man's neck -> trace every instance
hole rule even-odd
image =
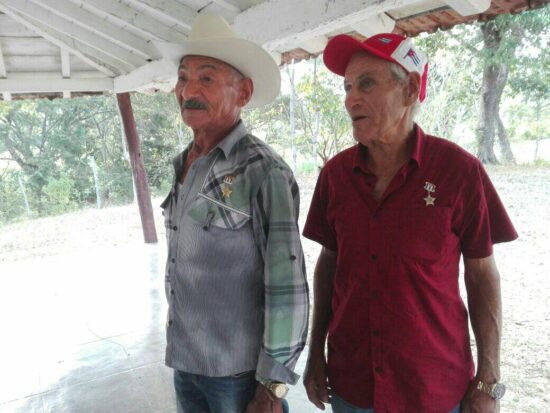
[[[190,150],[195,158],[206,155],[222,141],[226,138],[229,133],[233,130],[240,120],[240,119],[230,125],[226,125],[219,127],[204,128],[199,130],[193,130],[194,137],[193,138],[193,144]]]
[[[378,178],[387,177],[392,177],[407,161],[411,155],[414,133],[414,128],[411,128],[409,131],[402,134],[402,138],[386,142],[380,143],[376,142],[368,147],[368,153],[367,164],[369,168]]]

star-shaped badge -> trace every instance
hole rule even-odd
[[[426,206],[435,206],[435,202],[436,198],[431,196],[431,193],[428,193],[427,197],[423,198],[425,200],[426,204]]]
[[[231,195],[232,191],[229,186],[225,185],[222,189],[222,192],[223,198],[227,198]]]

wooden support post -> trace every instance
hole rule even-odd
[[[147,175],[141,153],[140,143],[137,131],[129,93],[118,93],[117,98],[118,104],[121,115],[129,151],[137,198],[142,225],[145,243],[157,243],[157,237],[149,189]]]

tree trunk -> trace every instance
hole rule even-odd
[[[489,52],[493,59],[487,59],[485,65],[483,72],[482,95],[482,101],[480,119],[478,130],[478,158],[484,163],[497,164],[498,160],[494,151],[495,137],[497,130],[504,158],[508,161],[515,162],[506,133],[505,128],[500,118],[499,111],[502,94],[508,79],[508,66],[502,61],[498,62],[494,60],[494,55],[498,50],[502,41],[502,34],[499,28],[492,22],[487,22],[480,25],[482,33],[485,47]]]
[[[318,98],[317,67],[317,57],[314,60],[313,85],[314,101],[317,102],[315,110],[315,128],[313,132],[311,141],[312,145],[312,152],[314,165],[317,165],[317,156],[318,148],[317,150],[318,142],[318,138],[320,127],[320,106],[318,102]],[[324,166],[324,160],[323,163]]]
[[[500,115],[497,115],[497,120],[498,136],[502,154],[505,162],[514,164],[516,163],[514,155],[512,151],[510,143],[508,138],[507,133],[501,118],[500,119]]]
[[[289,79],[291,88],[290,107],[290,124],[292,160],[292,169],[294,173],[296,173],[297,167],[297,158],[296,137],[295,114],[296,97],[295,84],[294,82],[295,78],[295,70],[294,61],[292,61],[290,65],[287,65],[287,72]]]

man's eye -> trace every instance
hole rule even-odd
[[[349,84],[344,84],[344,90],[346,93],[350,91],[351,89],[351,85]]]
[[[201,78],[202,82],[204,83],[208,83],[212,82],[212,78],[208,76],[205,76]]]
[[[372,79],[368,79],[368,78],[366,79],[362,79],[359,84],[359,88],[363,90],[372,87],[374,83]]]
[[[178,82],[185,82],[187,80],[186,77],[182,76],[178,76]]]

